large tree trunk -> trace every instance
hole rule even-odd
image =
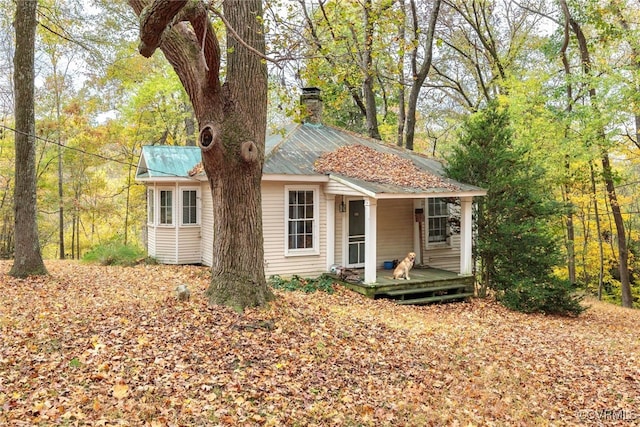
[[[261,56],[265,50],[265,40],[261,23],[262,7],[260,0],[225,0],[224,5],[224,17],[229,28],[227,34],[226,81],[223,86],[220,81],[220,48],[203,2],[196,2],[156,0],[147,7],[148,2],[144,0],[128,0],[141,19],[141,55],[150,56],[158,46],[173,66],[191,100],[200,131],[198,141],[202,151],[204,168],[207,174],[213,198],[214,232],[212,278],[207,294],[212,303],[227,305],[240,311],[247,307],[262,305],[274,297],[265,280],[261,201],[261,181],[266,130],[267,78],[266,64]]]
[[[261,199],[261,183],[266,127],[267,87],[267,70],[264,60],[241,45],[236,38],[227,37],[229,51],[234,52],[228,58],[227,78],[225,95],[228,100],[224,106],[221,138],[210,151],[207,146],[203,152],[205,169],[212,189],[215,221],[212,278],[212,282],[207,292],[211,301],[241,309],[247,306],[261,305],[273,298],[264,278],[264,262]],[[239,37],[260,52],[265,52],[265,43],[262,28],[257,21],[262,15],[261,0],[237,0],[225,2],[225,14],[232,28],[236,29]]]
[[[34,85],[34,60],[37,1],[22,0],[17,2],[15,24],[16,44],[14,60],[15,118],[16,122],[15,149],[16,154],[14,202],[15,208],[15,259],[9,274],[16,277],[47,274],[41,255],[37,224],[35,146]]]

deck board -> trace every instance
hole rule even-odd
[[[461,276],[457,273],[433,268],[416,268],[411,270],[410,274],[411,280],[395,280],[392,276],[392,270],[378,270],[377,275],[376,282],[371,284],[366,284],[342,283],[348,288],[371,298],[388,297],[392,297],[393,295],[429,292],[451,287],[458,288],[465,293],[473,292],[473,276]]]

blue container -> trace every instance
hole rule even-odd
[[[393,268],[393,261],[384,261],[383,266],[385,270],[392,270]]]

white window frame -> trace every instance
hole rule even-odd
[[[157,218],[157,225],[165,227],[171,227],[175,226],[175,210],[176,204],[175,197],[176,191],[175,187],[159,187],[157,190],[157,199],[158,197],[157,209],[158,213]],[[161,204],[162,197],[162,192],[171,192],[171,223],[162,223],[162,211],[163,207]]]
[[[200,206],[201,202],[200,193],[200,188],[196,187],[181,187],[179,192],[180,194],[180,198],[179,202],[180,206],[180,225],[184,227],[188,227],[199,226],[201,221]],[[185,210],[184,201],[184,192],[195,192],[195,212],[196,218],[195,223],[185,223],[184,208]]]
[[[155,225],[155,220],[156,216],[155,211],[155,189],[153,187],[147,188],[147,225]]]
[[[427,231],[426,236],[427,242],[427,246],[433,247],[436,246],[449,246],[449,238],[448,240],[449,230],[448,220],[450,216],[448,202],[443,198],[428,198],[426,204],[427,218],[426,225]],[[430,240],[431,230],[431,225],[430,227],[431,220],[437,218],[444,219],[444,240],[432,241]],[[439,215],[431,215],[431,211],[430,207],[431,201],[442,200],[444,203],[446,211],[445,214]]]
[[[319,186],[315,185],[286,185],[284,188],[284,236],[285,256],[295,256],[316,255],[320,255],[319,235],[320,225],[319,227],[320,217],[320,213]],[[292,191],[309,191],[313,192],[313,218],[310,219],[313,221],[312,228],[312,247],[299,249],[293,248],[289,248],[289,224],[291,219],[289,217],[289,193]]]

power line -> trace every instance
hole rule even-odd
[[[106,156],[98,153],[92,153],[77,147],[67,146],[52,140],[35,135],[29,134],[10,127],[3,124],[0,124],[2,128],[13,132],[19,134],[32,137],[36,140],[42,141],[42,142],[58,146],[63,148],[81,153],[88,156],[92,156],[106,161],[137,168],[137,164],[111,157]],[[146,170],[154,172],[164,174],[165,176],[185,178],[185,177],[176,174],[161,170],[146,167]],[[191,176],[187,178],[197,181],[199,181]]]

